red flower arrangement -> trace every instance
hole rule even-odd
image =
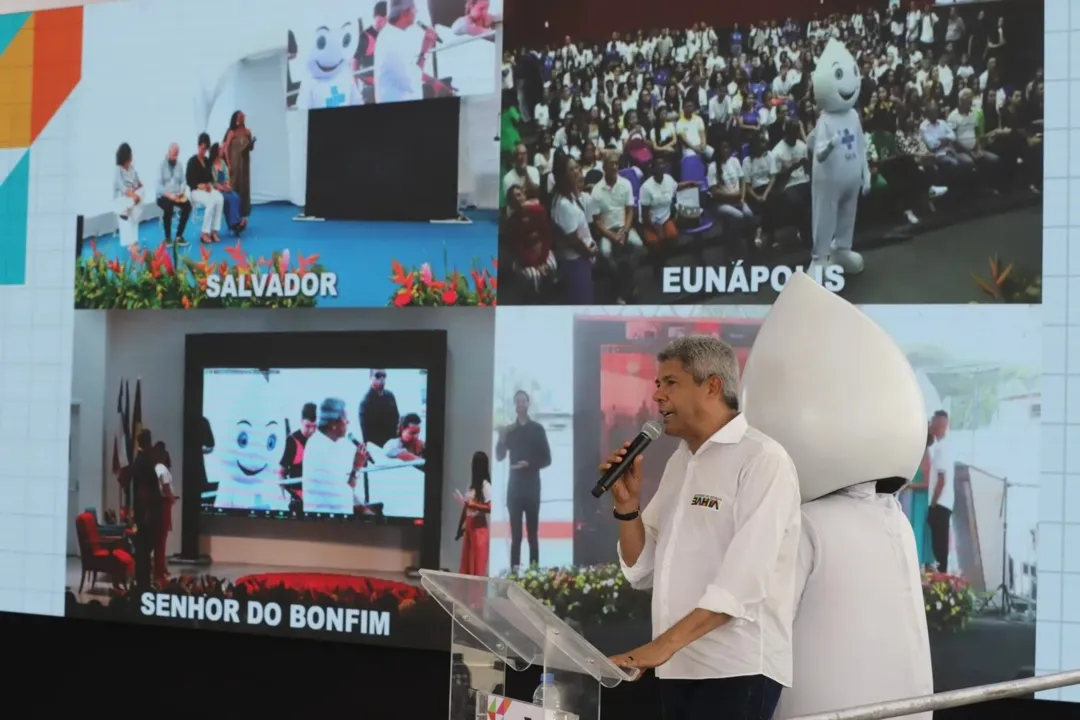
[[[325,269],[318,263],[318,255],[304,256],[298,253],[294,261],[287,249],[268,257],[250,258],[238,243],[224,248],[230,260],[211,262],[209,248],[200,245],[198,257],[180,256],[176,247],[170,248],[163,242],[152,250],[137,244],[128,247],[128,259],[107,258],[91,240],[92,256],[78,260],[75,277],[75,307],[83,309],[164,309],[206,307],[312,307],[315,299],[304,297],[276,298],[209,298],[206,292],[208,276],[251,275],[321,272]]]
[[[970,588],[970,584],[964,577],[933,571],[923,573],[922,581],[925,609],[928,626],[931,632],[949,633],[964,629],[967,625],[976,607],[977,597],[975,592]]]
[[[407,269],[396,260],[392,261],[392,281],[397,287],[389,300],[388,305],[400,307],[477,306],[495,306],[497,302],[497,260],[492,259],[491,270],[475,266],[466,274],[453,271],[440,278],[435,276],[429,264],[425,263],[417,268]]]

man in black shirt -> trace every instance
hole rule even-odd
[[[220,242],[219,232],[222,221],[224,206],[224,197],[215,187],[213,171],[207,156],[211,144],[209,136],[205,131],[198,137],[198,152],[189,159],[186,169],[186,182],[189,187],[191,200],[196,204],[205,208],[200,240],[205,244]]]
[[[132,464],[131,473],[131,483],[133,498],[133,511],[136,530],[134,541],[135,577],[136,587],[143,591],[149,590],[151,586],[152,570],[152,555],[162,529],[163,515],[163,497],[158,476],[155,469],[156,460],[154,456],[152,435],[150,429],[142,429],[137,438],[137,454]]]
[[[512,426],[499,428],[496,449],[496,460],[503,461],[509,454],[510,466],[507,499],[511,529],[511,567],[516,572],[520,567],[523,516],[528,536],[530,565],[535,566],[539,565],[539,540],[538,536],[539,512],[541,499],[540,470],[551,465],[551,455],[545,429],[528,415],[530,399],[526,391],[520,390],[515,393],[514,400],[517,417]]]
[[[385,369],[370,369],[371,386],[360,404],[358,413],[364,442],[373,443],[381,448],[390,440],[397,437],[400,415],[394,394],[385,387],[387,374]]]
[[[302,406],[301,426],[287,437],[284,451],[280,463],[282,479],[293,479],[302,477],[303,451],[307,441],[317,428],[316,415],[317,408],[315,403],[308,402]]]
[[[360,36],[356,52],[354,56],[354,71],[366,70],[366,72],[358,77],[357,81],[363,95],[364,104],[371,104],[375,102],[372,70],[374,66],[375,47],[379,33],[387,23],[387,4],[386,0],[381,0],[375,4],[373,11],[373,24],[367,27]],[[363,26],[362,19],[359,26]]]

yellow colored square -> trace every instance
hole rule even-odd
[[[22,103],[6,102],[0,105],[0,149],[29,147],[31,139],[31,106],[30,102]]]

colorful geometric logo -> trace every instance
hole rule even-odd
[[[81,77],[83,22],[82,7],[0,16],[0,285],[24,285],[26,280],[31,149],[38,137],[73,91]]]
[[[488,720],[500,720],[505,717],[506,712],[512,704],[511,700],[504,698],[497,698],[493,697],[488,709]]]

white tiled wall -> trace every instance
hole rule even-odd
[[[1046,74],[1044,233],[1044,353],[1042,479],[1038,549],[1038,616],[1035,663],[1039,674],[1080,669],[1080,4],[1073,0],[1046,0],[1045,70]],[[1045,699],[1080,701],[1080,685],[1039,694]]]
[[[26,286],[0,287],[0,610],[62,616],[68,510],[68,444],[71,398],[75,216],[71,210],[67,158],[74,101],[70,98],[68,104],[59,110],[31,149]]]

